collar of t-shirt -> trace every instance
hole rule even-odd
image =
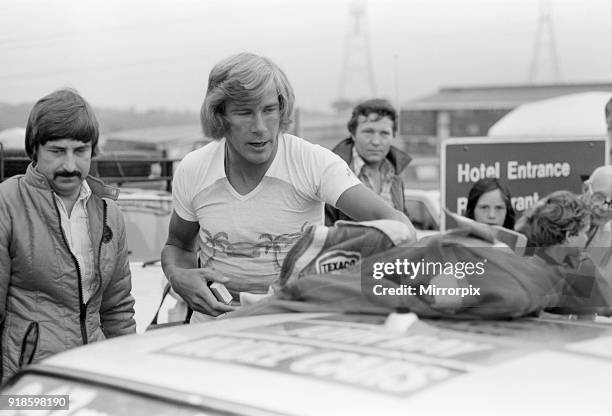
[[[88,218],[86,206],[87,202],[91,195],[91,190],[86,181],[83,181],[80,190],[79,195],[69,216],[65,205],[61,198],[56,194],[54,195],[60,214],[61,225],[67,242],[72,253],[77,260],[81,274],[83,291],[83,302],[87,302],[94,291],[94,286],[95,282],[93,277],[94,259],[93,249],[89,231]]]

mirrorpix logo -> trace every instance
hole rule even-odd
[[[318,274],[327,273],[337,273],[353,266],[362,259],[359,252],[353,252],[341,250],[333,250],[316,259],[315,266]]]

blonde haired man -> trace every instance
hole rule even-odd
[[[283,71],[269,59],[249,53],[241,53],[221,61],[211,71],[201,114],[204,133],[215,141],[187,155],[176,170],[173,183],[174,211],[170,223],[168,240],[162,252],[162,266],[173,288],[195,311],[214,316],[234,309],[215,298],[207,284],[214,281],[223,282],[235,297],[239,292],[264,293],[278,277],[283,259],[308,225],[322,224],[324,220],[324,203],[334,205],[358,220],[393,219],[411,224],[404,215],[390,207],[374,193],[362,185],[345,163],[330,151],[287,133],[294,104],[293,90]],[[199,256],[201,268],[196,268],[196,252]]]

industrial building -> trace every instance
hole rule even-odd
[[[442,87],[437,93],[404,103],[401,109],[401,118],[400,135],[403,140],[405,149],[411,154],[435,154],[439,143],[443,138],[454,137],[486,136],[489,128],[504,116],[519,105],[569,94],[595,91],[612,92],[612,83],[565,83],[543,84],[507,85],[466,87]]]

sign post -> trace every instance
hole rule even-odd
[[[518,216],[524,211],[532,206],[541,198],[556,190],[568,190],[579,194],[582,190],[582,183],[591,173],[597,167],[608,163],[609,148],[605,137],[599,138],[536,139],[514,138],[503,139],[481,138],[458,138],[445,140],[442,144],[441,155],[441,204],[452,212],[462,215],[465,210],[469,191],[475,182],[486,177],[496,177],[509,188],[512,196],[512,204]],[[442,215],[442,230],[453,227],[456,223],[447,215]]]

